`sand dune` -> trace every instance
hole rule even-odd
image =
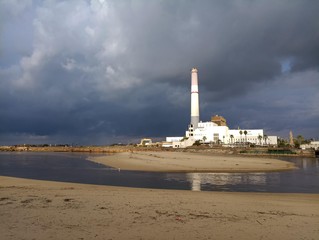
[[[220,155],[205,153],[175,152],[125,152],[105,156],[93,157],[88,158],[92,161],[98,162],[115,168],[119,168],[125,170],[150,171],[175,172],[256,172],[279,171],[296,169],[295,168],[294,164],[288,162],[270,158],[252,157],[229,155]]]

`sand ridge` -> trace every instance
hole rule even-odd
[[[292,163],[271,158],[255,157],[228,155],[220,155],[205,153],[175,152],[166,152],[127,152],[119,153],[103,156],[89,157],[89,160],[110,166],[116,168],[126,170],[162,172],[258,172],[281,171],[296,169],[296,166]]]

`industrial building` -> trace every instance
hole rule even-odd
[[[300,145],[300,148],[304,150],[306,149],[310,149],[319,150],[319,141],[311,141],[310,143],[306,144],[304,144]]]
[[[269,136],[265,135],[263,129],[237,129],[233,130],[228,128],[226,119],[224,117],[217,115],[211,117],[211,121],[205,122],[200,121],[199,106],[199,98],[198,75],[198,71],[195,67],[191,71],[191,122],[189,125],[184,137],[166,137],[166,146],[171,146],[174,148],[184,148],[193,145],[197,141],[204,143],[216,144],[220,144],[224,146],[234,146],[238,145],[241,146],[251,144],[263,146],[266,145],[277,145],[277,136]]]

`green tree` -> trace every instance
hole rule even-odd
[[[261,141],[263,137],[260,135],[258,135],[259,145],[261,145]]]
[[[242,144],[242,137],[243,131],[241,130],[239,131],[240,135],[240,141]]]
[[[289,145],[288,141],[282,138],[279,138],[278,136],[278,147],[285,147]]]
[[[203,136],[203,142],[205,143],[207,139],[207,137],[205,136]]]
[[[268,136],[266,135],[263,136],[264,140],[264,144],[267,145],[267,142]]]
[[[245,137],[245,143],[247,143],[247,133],[248,133],[245,129],[244,133]]]
[[[305,143],[306,142],[303,136],[302,135],[298,135],[296,139],[294,139],[294,141],[295,147],[299,148],[301,144]]]
[[[233,143],[234,135],[230,135],[231,143],[232,145]]]
[[[299,145],[303,144],[305,141],[304,137],[302,135],[298,135],[297,138],[297,142],[298,140]]]

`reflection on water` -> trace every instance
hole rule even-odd
[[[191,190],[194,191],[199,191],[201,190],[202,176],[198,173],[187,173],[186,176],[187,180],[191,183]]]
[[[85,160],[89,155],[81,154],[33,153],[0,153],[0,175],[7,176],[47,180],[94,184],[120,186],[147,188],[174,189],[180,189],[198,191],[230,191],[253,192],[288,192],[311,193],[319,193],[319,159],[311,158],[281,158],[294,163],[300,168],[292,171],[267,173],[159,173],[124,171],[118,171],[109,167]]]
[[[266,177],[264,173],[259,173],[252,175],[237,175],[225,173],[201,173],[203,174],[195,173],[188,173],[190,174],[186,174],[188,181],[192,183],[192,189],[195,190],[201,190],[200,186],[202,185],[200,184],[222,185],[226,185],[247,184],[266,184]]]
[[[283,192],[300,192],[307,191],[314,188],[319,188],[319,159],[311,158],[282,158],[282,160],[288,160],[294,163],[298,168],[297,170],[282,172],[254,173],[194,173],[178,174],[168,173],[166,176],[169,181],[174,181],[187,182],[191,190],[196,191],[208,191],[206,189],[228,191],[235,188],[240,191],[250,191],[250,189],[254,189],[254,191],[259,191],[263,192],[272,191],[277,192],[279,188]]]
[[[303,169],[305,170],[315,168],[319,169],[319,158],[299,158],[297,162],[296,160],[295,163],[298,167]]]
[[[230,185],[237,185],[241,184],[250,185],[265,185],[269,182],[273,183],[279,183],[280,179],[279,177],[279,173],[275,173],[268,177],[266,173],[208,173],[186,173],[185,175],[186,179],[190,184],[191,189],[194,191],[201,191],[201,185],[215,185],[219,186]],[[185,176],[179,175],[167,174],[170,179],[180,180],[180,181],[184,179]]]
[[[299,159],[299,161],[295,163],[298,167],[303,169],[305,170],[309,169],[316,168],[318,169],[319,167],[319,163],[318,158],[316,159],[303,158]]]

